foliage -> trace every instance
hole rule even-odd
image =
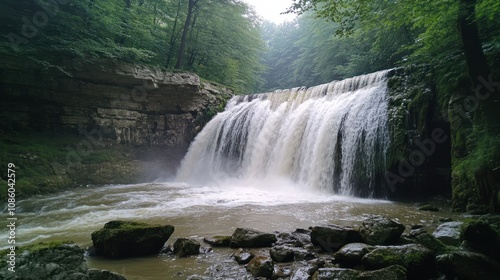
[[[172,69],[176,63],[180,41],[180,36],[187,11],[187,0],[105,0],[55,1],[5,0],[0,3],[0,24],[3,36],[0,40],[0,54],[16,54],[35,58],[45,63],[56,64],[64,60],[81,59],[92,61],[97,64],[104,59],[117,59],[137,63],[159,66],[166,69]],[[262,46],[257,19],[250,8],[239,1],[219,0],[197,0],[201,4],[194,12],[194,17],[186,43],[189,61],[182,69],[196,72],[204,77],[235,88],[240,92],[250,92],[260,85],[258,75],[262,67],[258,56]]]

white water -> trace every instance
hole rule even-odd
[[[388,142],[387,119],[386,71],[379,72],[309,88],[298,88],[261,94],[234,97],[228,104],[225,111],[219,114],[209,122],[191,145],[178,173],[177,180],[185,182],[204,183],[214,182],[219,184],[229,179],[275,188],[281,184],[272,183],[281,180],[292,182],[307,190],[320,190],[343,195],[368,197],[385,195],[385,187],[380,172],[385,170],[385,155]]]

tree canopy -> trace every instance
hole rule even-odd
[[[262,70],[259,56],[264,46],[260,37],[259,20],[251,9],[241,1],[233,0],[83,0],[76,1],[62,0],[31,1],[27,0],[6,0],[0,3],[0,23],[3,37],[0,41],[0,52],[9,55],[14,54],[26,56],[47,63],[63,58],[92,60],[115,59],[158,66],[167,69],[178,69],[194,72],[207,79],[233,87],[240,93],[256,91],[260,84],[259,74]]]

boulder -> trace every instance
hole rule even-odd
[[[234,255],[235,260],[239,263],[238,264],[244,265],[249,263],[255,256],[252,252],[242,251]]]
[[[473,280],[477,279],[486,280],[494,280],[499,279],[500,271],[500,264],[494,260],[483,254],[465,251],[457,251],[450,253],[437,256],[436,261],[438,270],[446,275],[447,279]]]
[[[234,248],[248,248],[267,247],[271,247],[273,243],[277,241],[276,235],[269,233],[265,233],[257,230],[246,228],[237,228],[231,237],[230,242],[230,246]]]
[[[0,279],[13,280],[17,280],[21,279],[26,280],[54,279],[89,280],[127,280],[122,276],[108,271],[88,269],[84,255],[84,250],[72,242],[56,241],[58,242],[40,243],[19,247],[15,251],[15,273],[8,270],[10,266],[8,261],[4,261],[0,262]],[[0,255],[9,257],[10,250],[2,250]]]
[[[317,258],[317,255],[313,252],[311,252],[305,249],[301,248],[290,248],[293,250],[294,254],[294,261],[308,261]]]
[[[374,216],[363,221],[360,231],[361,236],[365,243],[372,245],[385,245],[394,244],[401,236],[405,229],[404,225],[396,221],[379,216]]]
[[[104,270],[94,269],[89,269],[88,272],[88,280],[125,280],[127,279],[123,276],[119,274],[112,272]]]
[[[498,261],[500,261],[500,240],[498,235],[496,231],[487,223],[483,221],[473,221],[465,224],[461,233],[461,238],[468,247],[473,250],[487,255],[493,258]]]
[[[378,247],[364,256],[362,260],[363,263],[367,269],[378,269],[394,265],[399,265],[404,267],[408,272],[407,274],[409,279],[424,279],[433,275],[435,270],[435,257],[433,251],[419,244],[407,244],[409,245],[393,246],[384,246]]]
[[[363,243],[351,243],[344,246],[337,251],[334,256],[337,261],[341,263],[353,264],[357,264],[361,263],[362,258],[369,252],[374,249],[374,247]]]
[[[270,255],[273,261],[278,262],[290,262],[294,260],[294,251],[290,248],[286,246],[275,246],[270,249]]]
[[[316,226],[312,228],[310,235],[312,244],[318,246],[322,249],[327,252],[335,252],[343,246],[350,243],[361,242],[361,237],[358,231],[351,227],[343,226],[331,225],[326,226]]]
[[[246,268],[249,273],[250,273],[255,277],[264,277],[269,278],[273,275],[274,269],[274,264],[270,258],[263,256],[256,256],[247,264]]]
[[[438,226],[436,230],[434,231],[432,235],[438,239],[443,243],[447,245],[458,246],[460,243],[460,231],[463,224],[462,222],[447,222]]]
[[[320,268],[326,267],[325,266],[325,260],[319,258],[309,261],[301,261],[296,263],[296,267],[290,277],[290,280],[298,280],[311,279],[312,275]]]
[[[412,238],[414,242],[422,245],[432,250],[436,253],[441,253],[445,251],[446,249],[446,245],[444,244],[438,239],[434,236],[428,233],[423,233],[416,236],[413,236]]]
[[[299,267],[298,269],[294,270],[290,277],[290,280],[302,280],[306,279],[307,280],[311,279],[311,275],[309,274],[308,269],[307,267]]]
[[[289,278],[292,274],[292,269],[288,266],[275,266],[275,269],[273,274],[272,279],[282,279]]]
[[[313,280],[357,280],[360,274],[360,272],[356,270],[344,268],[320,268],[313,274],[312,279]]]
[[[178,238],[175,242],[173,246],[173,253],[177,255],[179,257],[184,257],[192,255],[196,255],[199,254],[200,247],[200,243],[197,240],[184,238]]]
[[[230,244],[231,236],[211,236],[213,237],[204,238],[204,241],[210,245],[214,247],[228,247]]]
[[[407,280],[407,275],[406,277],[407,270],[403,267],[399,265],[393,265],[388,267],[377,270],[370,271],[366,271],[361,273],[358,279],[361,280]]]
[[[97,254],[113,258],[133,257],[153,254],[157,254],[174,231],[174,227],[170,225],[151,225],[143,223],[128,221],[112,221],[105,224],[103,229],[92,233],[92,241]]]
[[[285,245],[295,247],[302,247],[308,244],[311,244],[310,237],[310,231],[309,231],[302,229],[297,229],[297,230],[291,233],[283,232],[279,233],[278,236],[278,240],[276,244],[277,245]]]

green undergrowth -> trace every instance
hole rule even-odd
[[[72,177],[79,171],[74,167],[86,165],[97,165],[106,162],[120,160],[125,158],[116,150],[90,146],[93,150],[88,150],[89,145],[81,145],[86,141],[83,137],[63,135],[65,136],[32,132],[30,133],[5,133],[0,136],[0,179],[3,181],[0,193],[0,197],[1,201],[6,201],[7,193],[7,174],[8,164],[11,163],[15,165],[15,180],[16,198],[21,198],[33,195],[50,193],[65,189],[77,185]]]
[[[498,210],[500,203],[500,194],[498,189],[495,189],[495,184],[499,172],[500,162],[500,136],[476,132],[466,135],[457,131],[454,141],[458,144],[460,142],[472,142],[464,138],[469,138],[473,137],[476,140],[475,145],[467,155],[461,158],[455,157],[453,161],[453,170],[452,174],[453,182],[453,194],[454,208],[458,210],[465,210],[466,207],[475,204],[481,204],[488,203],[489,211]]]

